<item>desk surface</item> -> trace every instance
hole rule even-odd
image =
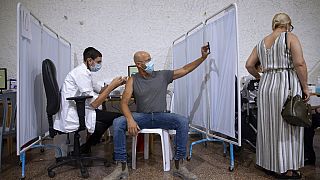
[[[108,96],[106,100],[102,105],[103,110],[115,111],[114,110],[116,111],[114,112],[121,112],[120,107],[120,102],[122,98],[122,96]],[[129,103],[128,105],[131,111],[136,111],[136,108],[134,98],[131,98]]]
[[[310,93],[311,97],[310,95],[310,101],[309,99],[308,104],[310,104],[313,110],[319,108],[320,108],[320,98],[319,93]]]

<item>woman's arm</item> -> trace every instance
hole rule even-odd
[[[246,62],[246,66],[245,66],[248,72],[257,79],[260,79],[260,75],[257,70],[255,66],[255,65],[259,60],[257,53],[257,48],[255,47],[252,51],[252,52],[249,57],[247,61]]]
[[[288,38],[289,48],[291,49],[291,53],[293,61],[293,64],[296,71],[305,97],[302,97],[306,100],[304,101],[308,101],[310,97],[310,94],[308,89],[307,80],[308,77],[307,72],[307,67],[304,59],[302,50],[300,42],[297,36],[292,33],[288,33]]]

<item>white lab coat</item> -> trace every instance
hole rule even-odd
[[[54,123],[54,129],[58,130],[62,132],[67,132],[65,133],[76,131],[79,127],[79,119],[77,114],[76,105],[74,101],[69,101],[65,99],[69,97],[89,95],[94,97],[86,100],[85,113],[85,123],[89,133],[93,133],[95,129],[96,119],[96,113],[94,108],[89,104],[93,101],[98,97],[98,94],[93,91],[93,84],[91,72],[89,71],[84,63],[80,63],[82,64],[78,66],[67,74],[61,89],[61,103],[59,112],[56,115]]]

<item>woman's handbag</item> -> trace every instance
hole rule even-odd
[[[290,72],[289,74],[290,69],[288,69],[289,90],[289,94],[287,99],[282,109],[281,115],[286,122],[292,125],[304,127],[311,127],[312,124],[311,107],[309,104],[304,103],[302,97],[299,95],[292,96],[292,93],[290,85]],[[287,33],[285,34],[286,48],[287,53],[288,53],[287,44]]]
[[[284,120],[288,123],[292,125],[304,127],[311,127],[312,124],[311,107],[310,105],[303,102],[303,100],[300,95],[297,95],[293,97],[290,95],[289,95],[283,107],[281,114]]]

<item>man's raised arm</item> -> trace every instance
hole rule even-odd
[[[202,56],[194,61],[186,65],[179,69],[174,70],[173,80],[180,78],[186,75],[191,72],[199,66],[207,57],[209,53],[209,45],[208,45],[201,47],[201,52]]]

